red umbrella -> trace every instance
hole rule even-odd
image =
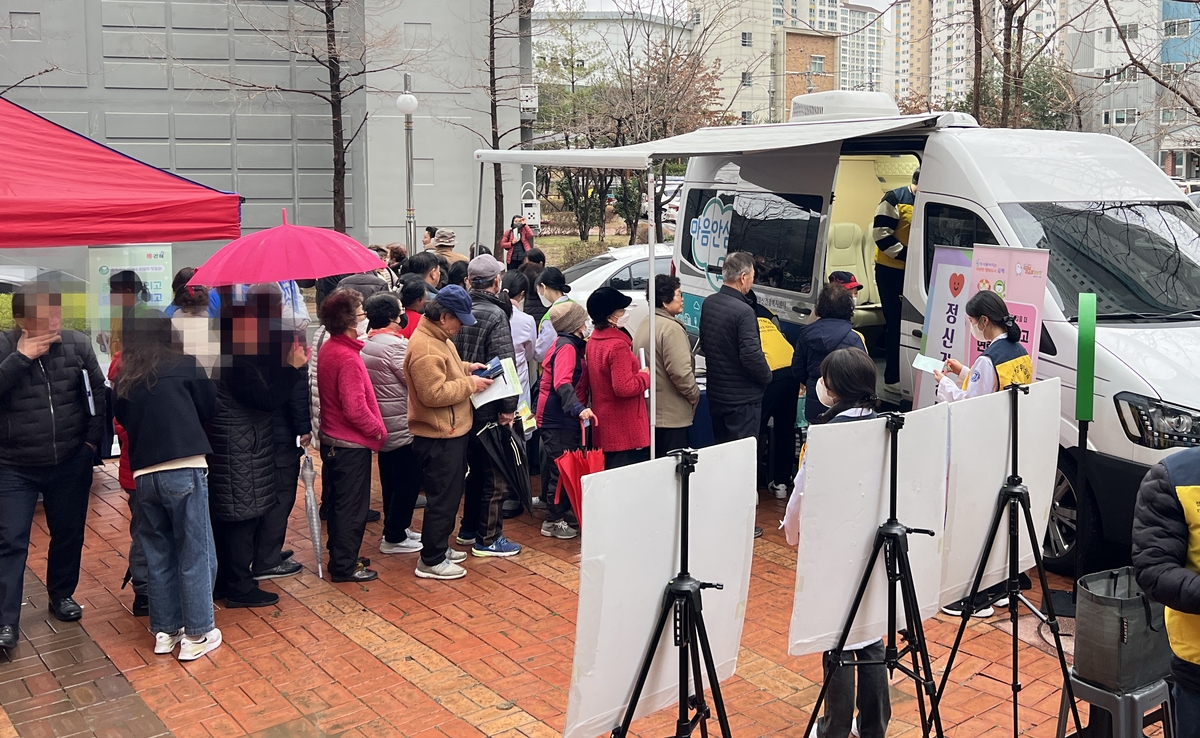
[[[566,452],[555,460],[559,473],[558,485],[555,492],[555,502],[558,503],[564,490],[582,528],[582,476],[605,470],[604,454],[602,450],[585,448]]]
[[[285,209],[282,225],[241,237],[223,247],[197,269],[189,284],[215,286],[313,279],[342,274],[362,273],[386,267],[376,254],[349,236],[326,228],[289,225]]]

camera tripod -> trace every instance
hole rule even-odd
[[[1018,473],[1018,397],[1029,393],[1028,387],[1015,384],[1009,385],[1011,404],[1011,473],[1000,490],[990,526],[970,592],[965,601],[960,624],[937,694],[939,700],[944,692],[977,598],[990,555],[995,542],[1004,513],[1008,512],[1008,569],[1005,595],[1008,599],[1009,618],[1012,631],[1012,649],[1011,680],[1014,737],[1020,734],[1018,694],[1021,690],[1018,659],[1020,641],[1018,631],[1018,608],[1022,603],[1043,623],[1047,624],[1054,637],[1055,647],[1077,733],[1082,731],[1078,710],[1074,700],[1058,622],[1054,610],[1040,548],[1031,512],[1029,490]],[[1045,613],[1031,603],[1022,592],[1020,582],[1020,527],[1019,518],[1023,518],[1035,560]]]
[[[825,663],[828,671],[803,736],[809,735],[817,721],[830,683],[837,669],[885,665],[890,674],[898,670],[915,681],[923,735],[929,736],[931,727],[938,738],[943,736],[936,689],[908,553],[908,534],[913,533],[934,536],[934,531],[907,527],[897,519],[898,469],[898,435],[904,424],[903,415],[887,413],[885,417],[890,437],[890,494],[888,519],[879,526],[867,564],[836,647],[826,654]],[[844,660],[843,651],[881,552],[884,558],[888,582],[888,616],[884,660]],[[902,631],[897,629],[897,587],[899,587],[906,626]],[[897,634],[907,642],[901,649],[897,647]],[[927,717],[925,702],[927,696],[930,703]],[[907,656],[911,661],[911,667],[904,661]]]
[[[687,738],[698,725],[702,736],[708,737],[707,723],[712,712],[705,700],[701,668],[701,653],[723,738],[732,738],[709,641],[702,614],[702,589],[723,589],[723,585],[698,581],[688,572],[689,538],[689,479],[695,468],[698,456],[693,449],[682,449],[667,454],[677,459],[676,472],[679,478],[681,501],[681,560],[679,573],[668,582],[647,652],[641,664],[631,697],[620,726],[613,729],[611,738],[624,738],[628,733],[668,618],[673,615],[673,640],[678,652],[679,699],[675,738]],[[693,681],[695,693],[690,692],[689,675]]]

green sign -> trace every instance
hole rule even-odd
[[[1096,301],[1095,293],[1081,293],[1079,297],[1078,310],[1077,391],[1075,416],[1078,421],[1093,421],[1095,370]]]

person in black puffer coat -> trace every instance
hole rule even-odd
[[[13,295],[13,314],[20,328],[0,333],[0,511],[0,648],[15,647],[23,597],[23,585],[31,526],[39,493],[43,494],[45,514],[51,537],[47,558],[47,585],[51,613],[61,621],[79,620],[82,610],[72,597],[78,581],[94,456],[101,442],[105,421],[104,376],[86,335],[61,328],[61,297],[46,284],[27,285]],[[88,381],[93,392],[90,406],[87,394]]]
[[[757,436],[759,430],[763,395],[772,378],[772,372],[764,355],[756,315],[746,296],[753,287],[755,272],[753,257],[744,252],[735,252],[728,255],[723,265],[723,285],[719,291],[705,298],[700,320],[699,333],[706,364],[707,392],[715,442],[720,443]]]
[[[1174,453],[1152,467],[1142,481],[1135,503],[1132,536],[1132,560],[1137,583],[1151,599],[1164,605],[1166,629],[1173,655],[1171,666],[1176,727],[1175,735],[1190,738],[1200,735],[1200,572],[1200,532],[1197,528],[1197,510],[1200,505],[1200,448],[1189,448]]]
[[[805,405],[805,417],[811,425],[828,409],[819,400],[816,393],[816,385],[821,376],[820,365],[827,355],[840,348],[854,348],[867,351],[861,335],[854,330],[851,321],[854,309],[853,293],[841,284],[831,281],[822,290],[818,297],[816,312],[818,319],[802,328],[796,342],[791,369],[794,377],[806,386]]]
[[[210,509],[218,557],[218,574],[214,599],[225,598],[227,607],[250,607],[274,605],[278,600],[278,595],[260,590],[250,571],[255,553],[255,534],[260,518],[276,504],[275,471],[272,412],[288,400],[299,377],[294,350],[285,357],[281,332],[271,330],[271,322],[280,320],[281,310],[279,296],[273,291],[256,292],[252,289],[245,305],[233,305],[223,311],[221,322],[222,363],[214,372],[218,401],[218,413],[206,424],[213,453],[208,457]]]

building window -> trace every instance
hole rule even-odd
[[[1160,118],[1162,123],[1170,123],[1186,119],[1186,115],[1181,110],[1173,109],[1165,109],[1161,111],[1161,116]]]
[[[1104,39],[1106,43],[1111,43],[1112,39],[1112,28],[1104,28]]]
[[[753,112],[745,110],[741,112],[741,125],[749,125],[753,123]]]
[[[1111,125],[1111,116],[1109,111],[1104,111],[1102,115],[1102,121],[1103,125]]]
[[[741,86],[744,88],[748,88],[752,87],[753,81],[753,76],[751,72],[741,72]]]
[[[1114,109],[1112,112],[1112,123],[1115,125],[1132,125],[1136,124],[1137,110],[1130,108],[1124,109]],[[1107,112],[1105,116],[1107,123]]]
[[[822,74],[825,72],[825,57],[822,55],[810,55],[810,72]]]
[[[1121,37],[1127,40],[1136,40],[1138,37],[1138,28],[1137,24],[1125,24],[1119,27]]]
[[[701,24],[701,12],[697,10],[692,12],[691,19],[692,24],[697,25]]]
[[[753,32],[741,32],[741,46],[747,48],[753,48]]]
[[[1190,35],[1190,20],[1173,20],[1171,21],[1165,21],[1163,33],[1164,37],[1186,37]]]

